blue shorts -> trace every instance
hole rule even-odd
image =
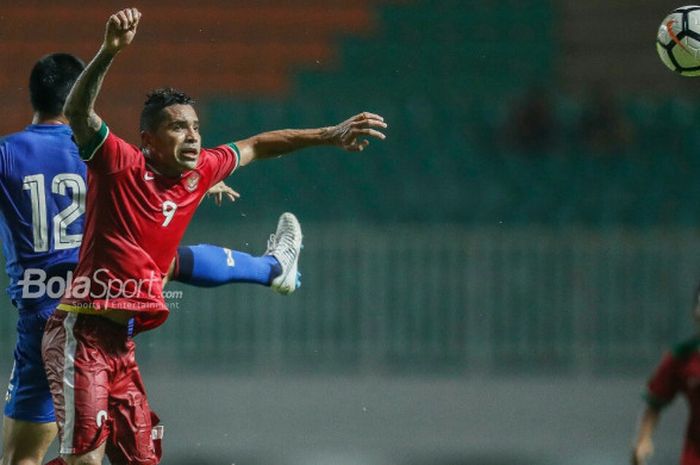
[[[55,421],[53,403],[42,361],[41,350],[42,339],[46,320],[54,312],[54,307],[25,315],[20,315],[17,326],[17,342],[14,352],[14,364],[5,400],[4,415],[12,419],[36,423],[46,423]]]

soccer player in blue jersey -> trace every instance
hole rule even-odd
[[[19,313],[13,371],[5,399],[2,465],[40,465],[57,432],[52,400],[41,358],[41,342],[45,323],[61,298],[49,292],[28,293],[27,275],[48,288],[66,280],[68,272],[76,265],[82,239],[86,189],[86,168],[71,137],[72,133],[62,110],[67,95],[84,66],[80,60],[69,54],[58,53],[44,57],[35,64],[30,76],[30,94],[34,115],[32,124],[23,130],[0,140],[0,234],[10,282],[8,293]],[[169,279],[206,287],[235,282],[266,284],[282,294],[292,293],[298,285],[297,266],[302,232],[293,214],[283,214],[264,256],[258,257],[224,248],[205,244],[180,248],[168,275]],[[222,195],[235,196],[235,192],[224,186],[214,190],[220,203]]]

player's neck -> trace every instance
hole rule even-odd
[[[150,156],[146,156],[146,162],[148,166],[152,171],[161,176],[168,178],[178,178],[182,176],[183,172],[175,169],[170,168],[164,165],[160,164]]]
[[[51,125],[57,125],[68,124],[67,118],[63,115],[48,115],[37,112],[33,114],[32,124]]]

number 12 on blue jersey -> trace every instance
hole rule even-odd
[[[79,247],[82,241],[83,234],[68,234],[68,226],[82,216],[85,211],[86,187],[84,179],[80,175],[73,173],[58,173],[51,182],[51,193],[71,197],[71,203],[52,218],[53,228],[54,250],[64,250]],[[33,246],[35,252],[48,252],[50,243],[48,230],[47,203],[44,178],[44,174],[35,174],[23,177],[23,189],[29,191],[32,209],[32,220]]]

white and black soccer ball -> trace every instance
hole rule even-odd
[[[659,27],[656,44],[658,53],[663,63],[670,69],[684,76],[700,76],[700,6],[695,5],[681,7],[676,9],[667,16]]]

